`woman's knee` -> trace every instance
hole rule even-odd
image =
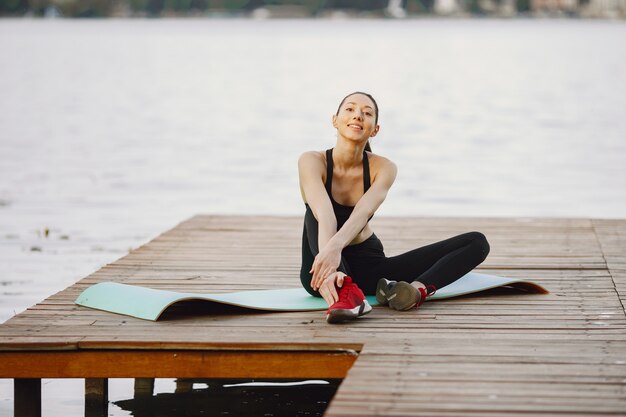
[[[471,244],[477,251],[480,255],[481,258],[480,261],[481,262],[485,260],[490,251],[490,246],[487,239],[483,233],[475,231],[467,233],[467,237],[471,239]]]

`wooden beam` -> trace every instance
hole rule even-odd
[[[14,400],[15,398],[14,413],[14,417],[41,417],[41,379],[37,378],[30,378],[24,379],[18,378],[14,380]]]
[[[358,356],[354,351],[336,352],[310,352],[212,351],[110,351],[0,352],[0,377],[7,378],[208,378],[343,378]]]
[[[108,379],[104,378],[87,378],[85,381],[85,417],[106,417],[108,414]]]

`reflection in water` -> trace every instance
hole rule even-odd
[[[257,416],[293,417],[298,416],[322,416],[342,380],[312,381],[303,381],[296,385],[294,380],[267,381],[263,384],[257,380],[253,383],[249,380],[193,380],[195,384],[191,384],[190,380],[178,380],[177,393],[161,393],[145,398],[138,398],[118,401],[114,404],[138,417],[181,417],[234,416],[240,417]],[[209,387],[201,389],[191,389],[199,386]],[[186,383],[189,390],[185,389]]]

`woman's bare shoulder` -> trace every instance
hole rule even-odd
[[[383,170],[384,171],[390,170],[393,171],[397,171],[397,167],[395,163],[389,159],[383,156],[369,152],[368,153],[368,158],[370,162],[370,166],[372,170],[379,171]]]
[[[325,154],[323,151],[319,151],[309,150],[311,151],[307,151],[303,152],[300,156],[300,159],[315,160],[315,159],[320,160],[324,160],[325,158]]]
[[[300,167],[313,168],[324,168],[326,163],[325,157],[325,153],[321,151],[306,151],[300,155],[298,162]]]

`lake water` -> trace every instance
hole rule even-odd
[[[441,216],[526,216],[623,218],[626,214],[626,26],[624,22],[568,20],[269,20],[0,20],[0,323],[197,213],[303,215],[297,180],[297,157],[305,150],[330,148],[336,142],[330,120],[342,96],[357,89],[371,92],[379,102],[381,132],[372,142],[373,149],[398,163],[399,176],[378,215]],[[43,400],[47,416],[81,413],[82,402],[69,381],[46,381]],[[3,379],[0,383],[0,415],[12,409],[11,382]],[[112,410],[112,415],[127,415],[120,410]]]

